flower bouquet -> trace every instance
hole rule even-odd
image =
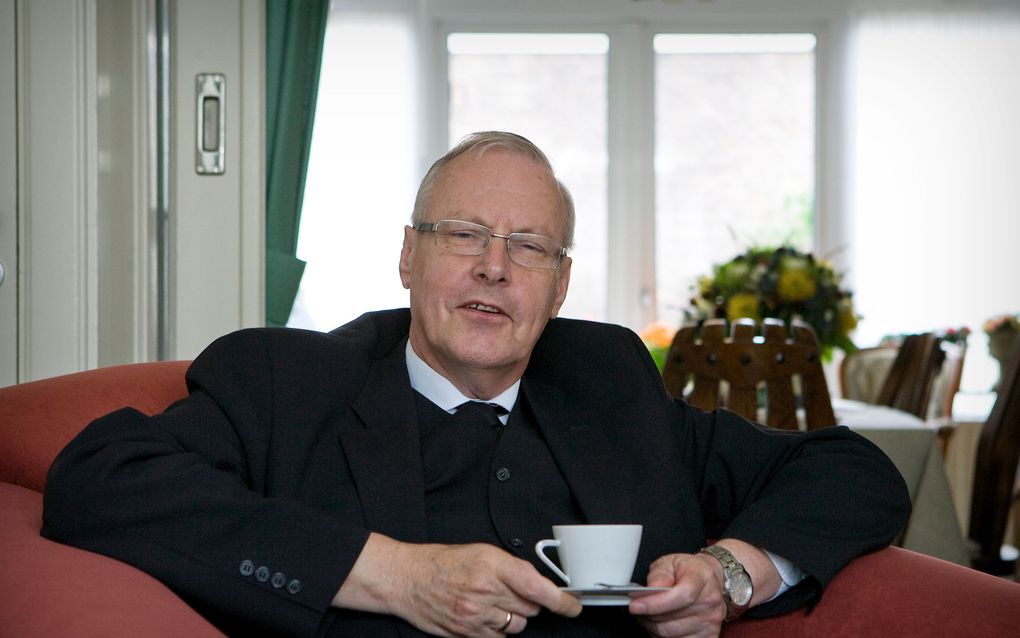
[[[944,342],[953,343],[966,347],[971,331],[968,326],[962,326],[958,328],[954,327],[946,328],[941,335]]]
[[[982,328],[985,333],[989,335],[1004,333],[1015,333],[1020,332],[1020,316],[1009,314],[1002,314],[991,317],[983,323]]]
[[[835,347],[848,353],[857,349],[849,335],[857,325],[858,317],[854,311],[850,292],[840,288],[840,277],[829,263],[789,246],[775,248],[755,247],[714,268],[712,274],[701,277],[695,287],[690,306],[685,312],[686,320],[700,323],[709,318],[726,318],[731,321],[745,316],[759,321],[767,317],[780,318],[789,324],[795,318],[811,324],[818,337],[824,359],[829,360]]]

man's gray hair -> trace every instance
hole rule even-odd
[[[412,224],[426,223],[426,211],[434,186],[448,164],[461,155],[472,153],[476,159],[492,148],[500,148],[521,154],[532,159],[547,169],[555,181],[562,197],[567,218],[566,230],[563,245],[568,249],[572,248],[575,223],[575,214],[572,196],[567,188],[556,176],[551,164],[543,151],[525,137],[513,133],[498,131],[486,131],[468,134],[454,147],[433,163],[421,182],[416,197],[412,217]]]

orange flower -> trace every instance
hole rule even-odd
[[[669,347],[671,344],[677,330],[676,328],[660,322],[652,322],[645,327],[639,335],[643,342],[651,347]]]

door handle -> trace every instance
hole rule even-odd
[[[201,73],[196,76],[196,172],[202,175],[222,175],[225,171],[225,75],[217,73]]]

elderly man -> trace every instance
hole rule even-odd
[[[151,419],[125,409],[91,423],[56,459],[47,484],[43,531],[48,537],[118,557],[157,576],[228,633],[331,636],[444,635],[629,636],[643,629],[655,636],[715,636],[726,618],[779,613],[813,601],[836,572],[853,557],[886,545],[904,525],[910,505],[901,477],[881,452],[843,427],[797,435],[769,430],[722,411],[709,415],[668,396],[642,343],[625,328],[555,318],[567,294],[574,215],[570,197],[540,150],[519,135],[491,132],[472,135],[432,166],[422,183],[400,255],[400,279],[410,293],[410,309],[370,313],[328,334],[276,329],[245,330],[219,339],[195,360],[188,373],[190,396]],[[561,588],[531,548],[558,523],[643,523],[644,529],[635,578],[668,589],[630,601],[629,607],[585,607]]]

